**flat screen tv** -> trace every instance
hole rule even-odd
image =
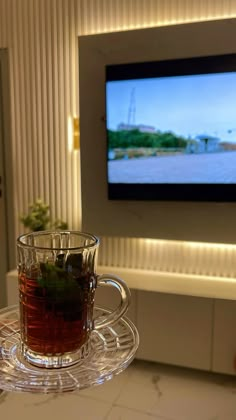
[[[236,58],[236,19],[219,20],[79,36],[79,106],[80,112],[82,229],[101,236],[136,237],[228,243],[236,243]]]
[[[106,66],[106,119],[107,141],[107,169],[108,195],[110,199],[129,200],[149,200],[236,201],[236,54],[221,55],[150,62],[132,63]]]

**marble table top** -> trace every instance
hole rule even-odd
[[[15,418],[27,420],[38,420],[55,418],[59,420],[115,420],[226,420],[236,420],[236,378],[234,377],[182,368],[135,360],[125,371],[107,383],[85,390],[62,394],[46,394],[8,393],[4,392],[0,394],[0,412],[1,418]]]

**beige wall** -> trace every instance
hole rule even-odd
[[[14,196],[16,227],[16,236],[23,230],[18,221],[19,214],[26,210],[29,202],[40,197],[51,205],[53,215],[67,220],[71,228],[79,228],[81,219],[80,198],[80,160],[79,152],[70,150],[68,146],[68,118],[79,114],[78,87],[78,35],[139,27],[207,19],[236,16],[236,0],[0,0],[0,48],[7,48],[9,52],[12,133]]]

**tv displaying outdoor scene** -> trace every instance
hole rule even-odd
[[[109,65],[106,69],[106,111],[108,195],[110,199],[167,200],[236,201],[236,54],[162,61],[158,62]]]

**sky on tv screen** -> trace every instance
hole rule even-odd
[[[149,127],[152,133],[164,133],[169,132],[186,139],[186,148],[182,148],[181,153],[167,153],[155,151],[152,156],[130,156],[128,152],[116,158],[114,152],[108,156],[108,181],[112,183],[236,183],[236,136],[236,72],[227,72],[196,75],[164,77],[115,81],[107,81],[106,86],[106,110],[107,130],[118,132],[122,126],[126,128]],[[141,162],[148,159],[148,166],[153,165],[153,171],[148,171]],[[108,137],[108,149],[110,149],[109,136]]]
[[[158,130],[165,131],[174,131],[177,135],[191,136],[195,136],[204,132],[212,135],[216,135],[228,140],[233,141],[233,136],[228,136],[229,130],[236,129],[236,72],[227,73],[170,77],[116,81],[107,82],[107,125],[108,129],[117,130],[119,123],[128,123],[128,115],[132,92],[135,88],[134,96],[135,106],[135,123],[153,126]]]

